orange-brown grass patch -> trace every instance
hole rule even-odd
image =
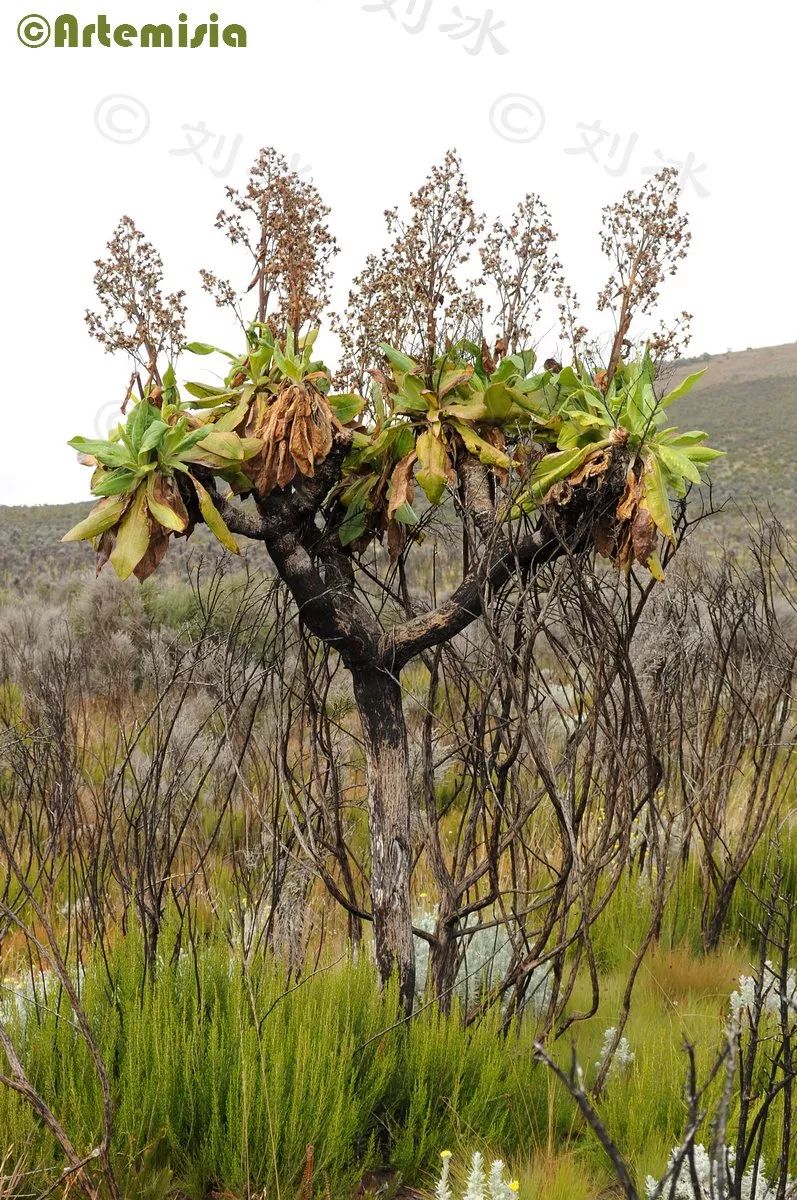
[[[649,987],[672,1003],[688,998],[697,997],[709,998],[715,996],[719,999],[727,998],[739,977],[749,966],[738,951],[725,949],[705,955],[696,955],[686,946],[669,949],[659,947],[649,957],[646,964],[646,975]]]

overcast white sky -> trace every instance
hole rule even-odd
[[[224,320],[197,286],[197,267],[217,263],[222,242],[212,223],[227,183],[240,183],[259,146],[272,143],[311,175],[334,212],[334,227],[342,247],[336,269],[341,291],[368,251],[382,245],[382,209],[402,200],[450,145],[461,150],[479,208],[506,213],[526,190],[540,191],[551,206],[570,280],[590,304],[605,274],[597,239],[601,205],[645,181],[645,170],[672,159],[682,165],[694,240],[688,264],[664,295],[664,311],[687,308],[695,314],[692,353],[777,344],[795,339],[795,11],[792,5],[761,0],[754,7],[683,0],[655,4],[640,0],[561,0],[556,6],[508,0],[386,0],[218,0],[220,24],[238,21],[248,29],[248,49],[28,48],[18,42],[17,24],[32,9],[52,21],[63,10],[51,0],[4,0],[2,27],[6,184],[3,194],[5,384],[0,504],[55,502],[87,498],[88,474],[64,443],[71,435],[105,429],[127,381],[125,362],[105,356],[84,330],[83,313],[92,298],[93,265],[120,214],[131,214],[164,255],[168,284],[189,290],[189,333],[194,339],[231,341]],[[213,1],[69,0],[68,9],[85,25],[104,12],[113,24],[207,19]]]

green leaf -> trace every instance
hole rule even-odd
[[[308,333],[299,339],[299,347],[305,360],[306,364],[310,363],[313,348],[317,339],[319,332],[319,327],[312,327]]]
[[[442,440],[429,431],[425,431],[417,437],[416,445],[419,467],[416,473],[416,480],[433,506],[439,504],[445,491],[447,481],[449,464],[445,446]]]
[[[81,437],[75,437],[69,441],[68,445],[80,453],[93,457],[104,466],[112,467],[135,466],[134,461],[126,447],[122,444],[105,440],[94,440]]]
[[[374,412],[377,422],[384,421],[386,414],[386,408],[382,388],[379,383],[374,382],[372,395]]]
[[[142,472],[136,472],[123,468],[119,468],[106,472],[104,472],[92,481],[92,491],[94,495],[106,497],[121,495],[135,487],[141,478]]]
[[[209,529],[219,541],[223,545],[233,553],[240,554],[239,548],[234,538],[218,510],[213,503],[210,495],[202,485],[192,476],[192,482],[198,496],[200,511],[205,522]]]
[[[702,377],[708,368],[703,369],[688,376],[670,392],[665,395],[660,402],[662,408],[666,408],[679,399],[690,392],[695,385]]]
[[[358,539],[366,532],[368,514],[366,509],[360,509],[346,515],[340,526],[338,533],[340,544],[345,547]]]
[[[558,449],[570,449],[588,444],[593,444],[597,440],[603,440],[609,431],[606,421],[601,419],[595,412],[572,412],[568,417],[561,429],[557,441]]]
[[[229,484],[232,490],[236,494],[242,494],[251,492],[253,488],[252,480],[240,470],[235,468],[219,471],[220,477]]]
[[[184,460],[200,462],[203,455],[210,455],[218,459],[225,459],[231,464],[244,461],[244,448],[241,440],[235,433],[215,429],[212,425],[207,427],[205,434],[198,442],[193,450],[181,456]]]
[[[366,402],[364,397],[351,393],[329,394],[327,399],[338,420],[345,426],[356,418],[364,409]]]
[[[568,477],[581,466],[588,454],[596,448],[596,444],[592,443],[584,447],[561,450],[544,456],[537,464],[531,474],[527,490],[533,500],[541,500],[554,485]]]
[[[216,347],[206,343],[195,341],[185,345],[184,349],[187,351],[196,355],[210,355],[216,351]]]
[[[103,499],[96,505],[92,509],[88,516],[72,528],[62,537],[61,541],[66,543],[92,539],[99,536],[114,526],[125,511],[126,501],[118,499]]]
[[[217,419],[213,421],[213,428],[221,431],[230,432],[234,431],[248,413],[250,405],[249,401],[245,399],[233,408],[225,412]]]
[[[651,518],[663,535],[674,542],[675,538],[669,496],[663,474],[658,459],[651,453],[645,460],[645,468],[643,476],[643,486],[644,490],[642,505],[649,513]]]
[[[207,433],[210,426],[203,426],[186,433],[184,424],[174,427],[161,448],[161,458],[170,461],[178,460],[181,455],[196,445]]]
[[[659,582],[664,582],[665,578],[664,570],[658,553],[653,553],[645,564],[651,575]]]
[[[510,356],[508,360],[517,366],[521,378],[526,378],[531,374],[537,361],[537,354],[531,347],[520,351]]]
[[[398,522],[405,525],[412,526],[417,524],[419,519],[412,507],[409,503],[405,502],[395,511],[394,518]]]
[[[118,577],[123,580],[128,578],[144,556],[148,548],[151,535],[145,500],[146,491],[144,486],[140,486],[137,491],[130,507],[120,523],[110,561]]]
[[[147,429],[142,439],[139,453],[144,454],[156,448],[163,438],[164,434],[168,433],[171,427],[161,420],[155,420]]]
[[[469,452],[477,455],[483,464],[507,470],[512,467],[512,461],[506,453],[493,446],[480,436],[465,423],[457,420],[451,422],[452,426],[459,434]]]
[[[301,365],[295,361],[292,355],[292,335],[290,330],[286,346],[287,353],[283,354],[279,347],[275,346],[273,350],[273,360],[279,371],[285,376],[297,382],[301,381],[302,375]]]
[[[703,442],[708,435],[705,431],[686,431],[680,434],[675,426],[661,432],[658,437],[658,442],[668,444],[679,449],[683,449]]]
[[[505,384],[499,382],[490,385],[483,394],[483,400],[488,412],[489,418],[498,423],[503,422],[510,414],[513,404],[513,398]]]
[[[693,446],[685,449],[684,453],[693,463],[704,466],[720,457],[725,455],[724,451],[719,450],[704,446]]]
[[[654,451],[663,465],[671,472],[699,485],[701,481],[700,473],[697,467],[689,457],[670,445],[657,445]]]
[[[628,429],[631,433],[644,438],[655,426],[657,417],[661,409],[653,384],[653,367],[648,359],[643,359],[640,364],[629,364],[627,370],[635,369],[637,373],[630,382],[619,412],[619,423]]]
[[[238,394],[237,391],[224,387],[203,384],[196,382],[189,382],[184,385],[186,391],[191,395],[200,400],[212,399],[216,402],[233,398]]]
[[[550,415],[534,394],[541,389],[540,377],[537,377],[534,386],[527,386],[532,381],[522,381],[520,385],[509,390],[513,403],[539,421],[546,419]]]
[[[437,398],[435,394],[425,390],[423,381],[415,375],[405,375],[401,381],[395,407],[396,412],[416,412],[425,413],[429,411],[432,406],[437,404]]]
[[[417,372],[419,368],[418,364],[406,355],[386,344],[380,344],[380,350],[388,359],[392,366],[396,368],[399,372],[412,374]]]
[[[486,406],[482,400],[484,393],[474,393],[474,399],[468,402],[447,404],[440,412],[441,417],[450,420],[454,418],[471,424],[489,419],[490,415]]]
[[[537,354],[532,349],[526,349],[504,358],[491,377],[492,383],[514,381],[518,383],[524,382],[533,370],[537,360]]]
[[[415,448],[415,434],[412,426],[408,424],[403,423],[394,427],[394,437],[392,445],[394,457],[399,460],[403,458]]]
[[[143,439],[148,428],[152,421],[160,419],[159,411],[147,402],[142,400],[135,405],[127,421],[127,430],[132,448],[137,456],[140,452]]]
[[[556,386],[567,393],[583,389],[583,382],[575,372],[573,368],[568,365],[563,368],[555,378]]]

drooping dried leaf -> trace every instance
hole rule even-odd
[[[148,547],[144,555],[134,569],[134,573],[137,579],[142,582],[151,576],[163,560],[168,549],[169,539],[169,533],[158,524],[154,524]]]
[[[604,557],[611,558],[615,557],[617,531],[614,523],[608,516],[604,516],[592,526],[592,534],[593,542],[598,553]]]
[[[546,494],[543,501],[544,505],[552,505],[558,507],[564,507],[569,504],[573,497],[574,490],[570,481],[567,479],[558,482],[552,486]]]
[[[405,503],[412,504],[414,496],[414,487],[413,470],[417,457],[417,453],[413,450],[396,465],[391,477],[387,513],[388,520],[392,521],[399,508]]]
[[[157,523],[166,529],[181,533],[185,532],[189,523],[189,516],[173,476],[164,475],[159,472],[155,472],[150,475],[147,487],[147,502],[150,513]]]
[[[109,560],[115,545],[115,536],[113,530],[107,530],[99,539],[96,544],[97,555],[96,566],[96,574],[98,577],[102,569]]]
[[[271,398],[260,397],[253,404],[246,430],[249,436],[259,438],[263,443],[261,452],[243,467],[259,494],[266,495],[276,486],[284,489],[292,482],[298,472],[308,478],[313,477],[317,466],[327,457],[333,445],[334,431],[343,429],[322,393],[306,381],[302,383],[289,383]]]
[[[387,545],[390,562],[393,563],[399,558],[406,543],[407,537],[407,527],[401,523],[395,520],[390,520],[387,531]]]
[[[633,466],[629,465],[626,477],[625,489],[616,509],[616,518],[621,521],[633,519],[643,492],[642,485],[636,477]]]
[[[481,353],[482,363],[484,370],[488,376],[492,375],[496,369],[497,364],[495,359],[490,352],[485,338],[482,338]],[[497,356],[500,352],[496,343],[496,354]]]
[[[514,455],[517,471],[521,480],[525,482],[534,468],[541,460],[544,455],[543,449],[532,443],[524,442],[515,447]]]
[[[290,453],[290,447],[286,438],[278,443],[277,456],[277,483],[280,488],[285,488],[291,483],[296,473],[296,465]]]
[[[629,570],[633,562],[632,527],[630,522],[625,522],[616,530],[614,560],[618,569]]]
[[[110,562],[119,578],[125,580],[130,576],[147,551],[152,531],[152,527],[146,505],[146,490],[142,484],[138,490],[130,506],[118,527],[115,544],[110,556]]]
[[[398,387],[394,379],[379,368],[370,368],[368,372],[376,383],[381,387],[385,395],[389,395],[394,394],[398,391]]]
[[[634,556],[640,563],[647,564],[656,550],[658,534],[657,528],[649,512],[642,508],[638,508],[631,527],[631,537]]]
[[[314,468],[314,460],[312,426],[312,420],[309,413],[297,412],[291,424],[291,429],[289,447],[291,457],[297,469],[307,477],[313,476]]]

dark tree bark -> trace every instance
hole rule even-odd
[[[402,1006],[407,1013],[412,1011],[415,986],[415,965],[410,902],[411,847],[410,842],[410,780],[407,733],[400,685],[394,677],[381,670],[358,668],[351,673],[365,743],[371,859],[371,896],[377,964],[383,981],[398,974]]]
[[[480,616],[485,596],[506,584],[517,573],[539,568],[579,541],[572,528],[565,539],[543,516],[537,529],[512,546],[498,528],[483,467],[475,459],[464,465],[464,506],[484,546],[479,562],[445,603],[385,630],[370,607],[357,594],[354,567],[333,533],[325,533],[315,522],[326,496],[339,480],[341,464],[350,443],[341,436],[313,479],[302,480],[289,491],[276,491],[260,502],[254,515],[231,504],[214,492],[212,476],[206,481],[218,508],[232,532],[263,542],[279,574],[291,592],[305,628],[338,652],[351,675],[365,743],[371,858],[371,914],[374,925],[377,964],[384,984],[396,973],[404,1010],[411,1013],[415,986],[415,969],[410,900],[410,782],[407,730],[399,681],[402,668],[424,651],[449,641]],[[453,944],[447,948],[446,979],[456,967]]]

